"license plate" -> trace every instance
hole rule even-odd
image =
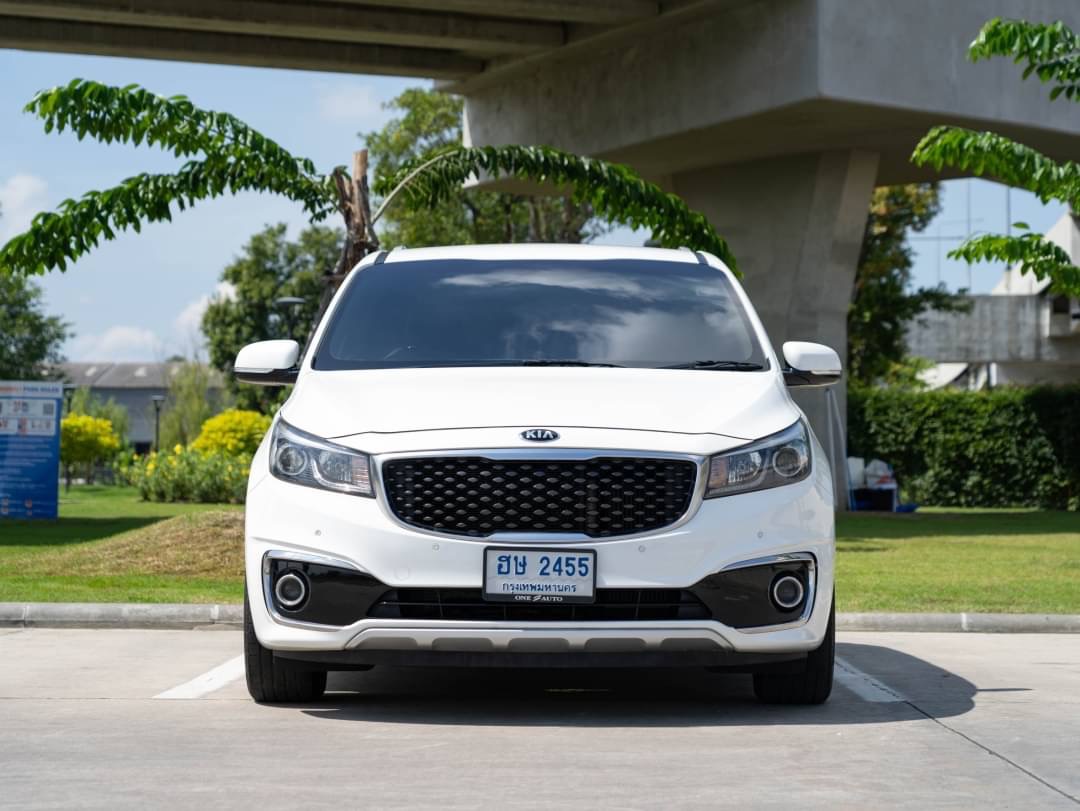
[[[484,569],[483,596],[485,600],[500,602],[555,603],[593,603],[595,599],[596,567],[596,554],[594,550],[581,550],[538,548],[509,548],[489,547],[484,550]]]

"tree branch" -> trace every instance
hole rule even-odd
[[[986,23],[968,51],[973,61],[999,56],[1012,57],[1015,64],[1027,63],[1022,77],[1026,79],[1034,73],[1042,82],[1055,84],[1049,96],[1053,100],[1064,94],[1068,100],[1080,101],[1080,37],[1060,21],[1050,24],[1037,24],[1024,21],[995,18]]]
[[[1080,269],[1074,265],[1069,253],[1056,244],[1035,233],[1027,233],[1019,236],[981,235],[970,239],[947,255],[951,258],[970,262],[1003,262],[1011,266],[1020,265],[1023,273],[1031,273],[1039,280],[1050,279],[1055,291],[1067,295],[1080,296]]]
[[[992,132],[979,132],[957,127],[941,126],[933,129],[919,142],[912,156],[912,161],[919,166],[930,165],[939,171],[945,165],[980,176],[987,175],[1016,188],[1026,189],[1034,193],[1044,202],[1056,200],[1080,209],[1080,166],[1071,161],[1058,163],[1029,147]]]
[[[737,274],[736,260],[726,243],[703,215],[688,208],[681,199],[644,180],[626,166],[578,156],[548,147],[510,145],[497,147],[453,147],[433,156],[427,156],[404,165],[396,175],[377,179],[376,191],[385,197],[376,218],[386,209],[392,198],[403,195],[409,205],[433,207],[445,200],[472,176],[507,176],[571,187],[576,203],[589,203],[597,217],[635,228],[648,228],[663,247],[683,247],[712,252]]]

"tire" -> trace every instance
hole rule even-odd
[[[834,599],[824,641],[818,648],[807,655],[805,671],[791,674],[753,674],[754,693],[760,702],[771,704],[802,705],[814,705],[824,703],[828,698],[832,690],[835,653],[835,603]]]
[[[325,671],[303,669],[274,658],[272,651],[261,645],[255,633],[247,594],[245,588],[244,613],[244,656],[246,681],[249,694],[258,703],[303,703],[315,700],[322,696],[326,688],[327,675]]]

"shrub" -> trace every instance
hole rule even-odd
[[[229,409],[207,420],[202,424],[200,433],[191,446],[194,450],[206,453],[218,453],[249,458],[253,456],[270,425],[271,418],[256,411]]]
[[[68,414],[61,422],[61,458],[64,468],[67,485],[70,486],[73,468],[77,465],[84,466],[89,477],[95,463],[109,459],[119,451],[121,443],[108,419],[81,414]]]
[[[1027,506],[1080,509],[1080,402],[1080,385],[998,389],[980,392],[948,390],[924,392],[889,389],[850,389],[848,402],[850,454],[887,459],[894,467],[907,497],[924,504],[967,506]]]
[[[111,423],[113,430],[124,445],[129,431],[129,416],[127,408],[116,401],[113,397],[103,400],[92,392],[88,387],[80,387],[75,390],[71,398],[68,410],[70,414],[82,414],[106,419]]]
[[[139,489],[142,498],[151,501],[187,501],[211,503],[242,503],[245,498],[250,461],[223,453],[205,453],[178,445],[170,452],[156,452],[134,460],[125,471],[125,478]]]

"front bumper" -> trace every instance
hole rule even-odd
[[[265,474],[254,475],[248,492],[246,542],[247,583],[255,631],[262,645],[286,656],[343,667],[393,661],[403,663],[559,662],[613,663],[620,657],[644,663],[696,663],[722,667],[748,655],[770,655],[789,662],[818,647],[825,636],[832,601],[834,544],[831,486],[822,465],[808,480],[787,487],[702,502],[684,523],[646,536],[573,542],[573,548],[593,548],[597,554],[597,589],[690,589],[724,570],[764,558],[797,554],[813,558],[814,584],[805,612],[772,626],[743,628],[716,620],[557,621],[402,619],[366,616],[364,612],[342,625],[304,621],[275,610],[265,569],[268,554],[287,560],[308,560],[357,572],[386,589],[480,589],[485,539],[432,536],[391,521],[377,500],[342,495],[284,483]],[[262,449],[251,469],[266,470]],[[526,541],[529,546],[545,545],[543,538]]]

